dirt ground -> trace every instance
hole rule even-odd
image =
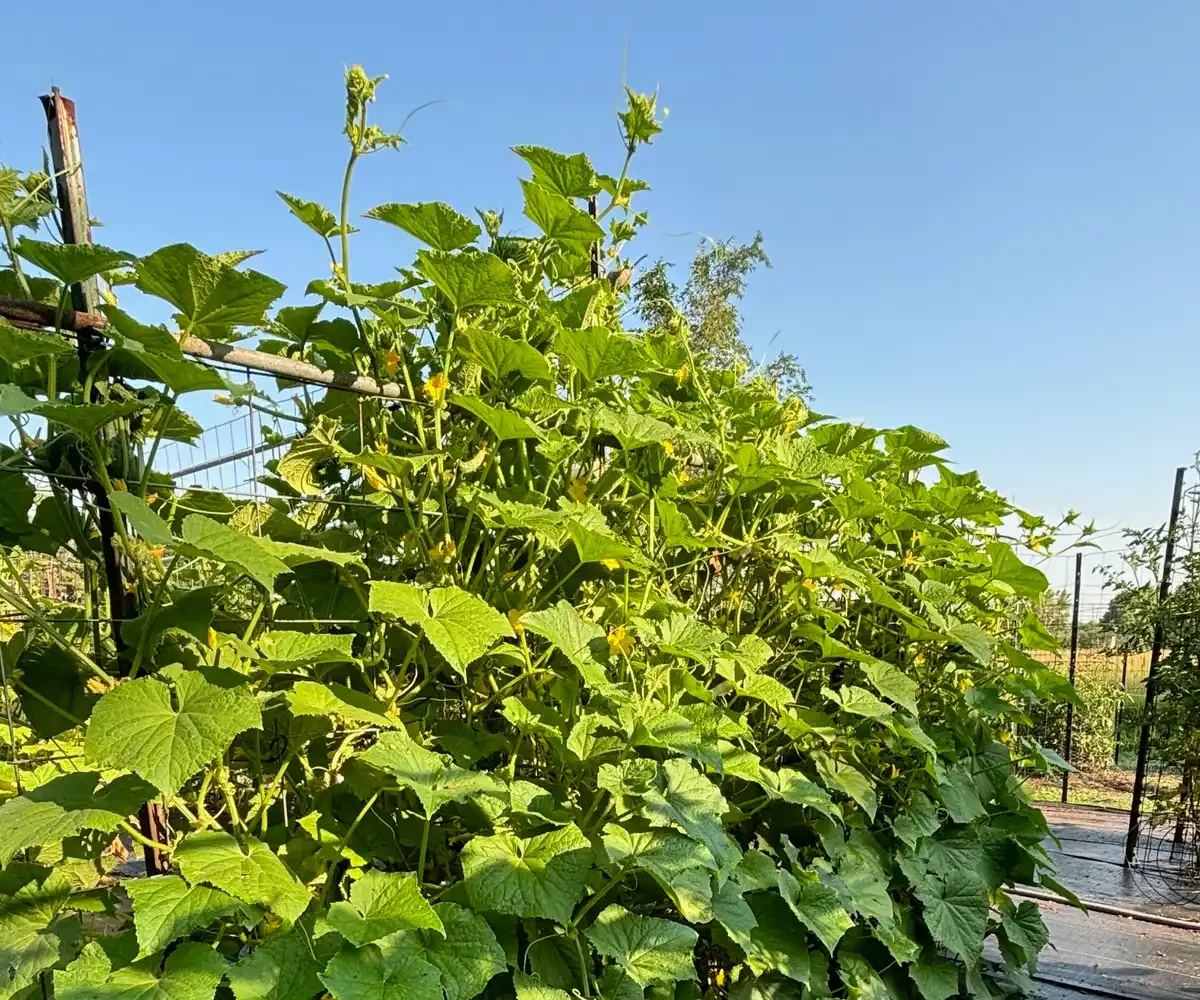
[[[1100,771],[1078,771],[1070,774],[1068,796],[1069,803],[1106,806],[1127,810],[1131,808],[1134,774],[1133,770],[1112,769]],[[1031,796],[1037,801],[1056,802],[1060,801],[1063,779],[1059,776],[1054,778],[1031,777],[1028,783]],[[1149,773],[1147,777],[1146,792],[1151,798],[1157,791],[1173,787],[1177,778]]]

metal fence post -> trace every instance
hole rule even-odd
[[[1073,689],[1075,684],[1078,646],[1078,633],[1081,587],[1082,553],[1077,553],[1075,558],[1074,589],[1071,629],[1068,678]],[[1063,746],[1064,750],[1063,757],[1070,765],[1072,753],[1073,713],[1074,705],[1069,701],[1066,710],[1065,733]],[[1062,780],[1061,803],[1068,803],[1070,770],[1064,770]]]
[[[1149,745],[1154,703],[1154,683],[1164,640],[1164,627],[1161,616],[1161,609],[1169,597],[1172,565],[1185,471],[1185,467],[1179,467],[1176,472],[1158,599],[1158,606],[1146,684],[1145,710],[1139,736],[1138,752],[1123,865],[1132,866],[1138,841],[1141,804],[1149,753]]]

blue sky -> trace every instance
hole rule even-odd
[[[308,278],[326,273],[322,247],[276,201],[275,189],[334,204],[343,163],[341,73],[351,61],[388,75],[375,120],[393,126],[423,100],[446,98],[411,121],[404,151],[380,154],[363,165],[353,203],[359,211],[383,201],[443,200],[461,208],[506,208],[508,225],[519,232],[521,163],[507,148],[523,141],[591,154],[599,169],[616,169],[621,152],[612,116],[623,75],[639,90],[660,89],[667,129],[635,167],[655,188],[645,201],[652,224],[640,250],[684,265],[701,234],[748,239],[761,228],[775,267],[754,279],[743,310],[751,343],[794,351],[807,368],[820,410],[884,426],[911,422],[945,435],[957,461],[1024,505],[1053,516],[1073,505],[1106,526],[1165,520],[1173,469],[1200,446],[1200,281],[1200,76],[1200,6],[1189,0],[1142,4],[1120,0],[869,3],[421,4],[210,0],[201,10],[170,4],[97,5],[60,0],[55,20],[73,27],[72,40],[59,45],[37,5],[19,4],[4,15],[9,37],[31,39],[0,62],[0,163],[36,164],[45,129],[36,97],[54,83],[78,102],[92,212],[108,224],[97,239],[138,253],[185,239],[204,249],[266,248],[258,266],[288,283],[297,302]],[[382,278],[410,259],[411,245],[382,225],[368,223],[353,258],[356,279]]]

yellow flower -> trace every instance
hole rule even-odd
[[[680,387],[688,380],[690,373],[689,366],[685,363],[676,371],[675,376],[677,386]]]
[[[436,405],[441,405],[450,386],[449,380],[444,372],[438,372],[430,377],[424,384],[423,389],[426,396]]]
[[[816,581],[807,577],[802,583],[802,585],[811,591],[817,591],[818,585]]]
[[[224,405],[232,405],[232,399],[225,395],[219,394],[215,394],[213,398],[215,402]]]
[[[624,625],[617,627],[607,635],[607,642],[611,653],[615,655],[629,655],[633,647],[633,638],[628,633]]]
[[[119,492],[127,492],[127,485],[124,479],[113,479],[113,485],[114,489]]]
[[[680,467],[674,473],[677,484],[682,485],[688,482],[691,478],[690,474],[686,468]]]
[[[1029,544],[1030,549],[1035,552],[1041,552],[1044,548],[1044,542],[1039,539],[1032,539]]]
[[[610,558],[605,559],[601,559],[600,562],[603,567],[611,571],[614,571],[620,568],[621,564],[619,560]]]
[[[568,496],[577,504],[586,505],[588,501],[587,484],[585,479],[581,476],[577,476],[572,478],[570,485],[567,491]]]
[[[519,635],[524,633],[525,629],[521,622],[524,612],[518,609],[509,609],[506,614],[511,627],[515,633]]]
[[[454,540],[450,535],[446,535],[443,540],[432,548],[429,553],[430,557],[435,560],[449,563],[455,558],[457,550],[456,544]]]
[[[729,592],[728,599],[730,604],[736,605],[740,605],[742,598],[742,590],[735,588]]]
[[[674,457],[675,453],[675,447],[673,441],[669,440],[665,440],[660,443],[664,453],[669,457]]]
[[[382,491],[387,489],[387,485],[380,475],[372,467],[363,467],[363,474],[364,478],[374,489]]]
[[[156,560],[161,560],[161,559],[165,552],[165,547],[161,545],[148,548],[147,553],[150,558]]]
[[[907,567],[914,567],[918,565],[918,559],[911,551],[904,556],[903,565]]]
[[[998,737],[1001,742],[1005,744],[1011,744],[1013,737],[1011,731],[1005,730],[1000,733]]]
[[[892,764],[890,770],[890,777],[894,779],[900,776],[900,769],[894,764]]]
[[[384,439],[380,439],[376,441],[374,447],[378,454],[388,454],[388,442],[386,438]]]
[[[389,350],[386,356],[384,364],[385,370],[389,375],[394,375],[398,368],[399,363],[401,360],[401,355],[394,350]]]
[[[87,681],[85,685],[88,691],[94,694],[102,695],[109,690],[109,685],[97,677],[90,677]]]
[[[217,646],[219,641],[217,632],[211,627],[208,630],[207,642],[209,647],[215,649]]]
[[[124,583],[124,593],[128,595],[136,595],[138,591],[138,585],[136,581],[131,580]]]
[[[147,495],[145,499],[147,504],[152,505],[156,503],[160,498],[157,493],[152,493]]]
[[[714,984],[719,988],[724,987],[726,980],[726,970],[723,968],[719,968],[715,971],[714,978]]]
[[[844,585],[840,582],[836,582],[832,584],[832,591],[840,593],[843,589]]]

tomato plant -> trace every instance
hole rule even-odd
[[[0,457],[1,598],[25,623],[3,646],[12,742],[0,819],[0,975],[7,996],[207,1000],[227,988],[239,1000],[509,997],[534,1000],[792,996],[991,996],[980,958],[992,938],[1002,975],[1019,984],[1048,939],[1035,905],[1007,895],[1014,884],[1059,887],[1041,842],[1048,828],[1023,791],[1017,768],[1050,766],[1041,748],[1010,735],[1031,704],[1064,696],[1063,680],[1020,650],[1049,640],[1034,615],[1012,616],[1047,583],[1013,548],[1047,526],[942,460],[943,439],[911,426],[882,430],[829,420],[742,369],[698,365],[684,316],[667,308],[652,329],[624,333],[633,242],[646,219],[630,164],[660,130],[654,96],[628,92],[616,173],[597,173],[588,157],[521,145],[523,211],[538,235],[510,236],[496,211],[472,219],[440,203],[378,205],[358,225],[388,224],[422,245],[393,281],[363,284],[352,267],[351,180],[362,157],[403,142],[368,120],[378,81],[354,67],[347,75],[348,164],[338,212],[288,194],[282,198],[328,260],[303,304],[275,308],[285,289],[234,253],[210,256],[181,243],[141,256],[39,240],[23,231],[54,212],[44,176],[0,174],[10,292],[65,306],[68,284],[98,274],[169,303],[175,328],[144,325],[110,301],[105,342],[82,354],[58,332],[0,327],[0,405],[16,431]],[[270,491],[255,500],[184,489],[153,467],[160,442],[195,437],[179,395],[228,387],[219,373],[180,352],[185,336],[226,340],[254,329],[262,350],[391,382],[388,398],[312,391],[303,406],[303,433],[261,479]],[[110,629],[100,600],[99,497],[118,513],[118,552],[138,614]],[[50,603],[26,585],[12,562],[27,551],[69,555],[85,568],[81,601]],[[159,853],[168,870],[132,878],[126,856],[132,840]],[[129,817],[150,801],[167,820],[156,841]]]

